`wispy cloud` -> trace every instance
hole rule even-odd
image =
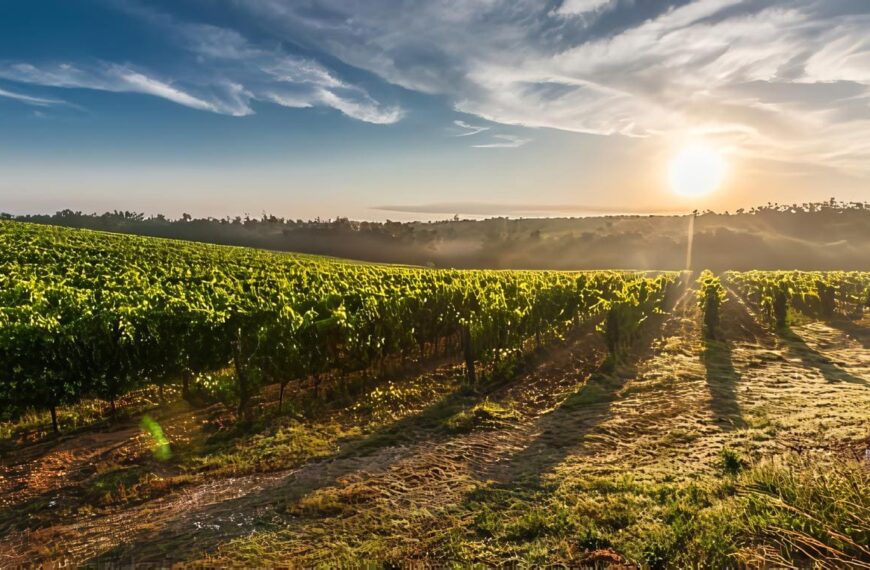
[[[477,126],[469,124],[461,120],[455,120],[454,124],[461,129],[465,130],[455,135],[457,137],[464,137],[471,136],[487,131],[491,127],[483,126]]]
[[[473,148],[487,149],[508,148],[519,148],[532,141],[531,139],[519,137],[514,135],[502,134],[493,135],[492,139],[498,139],[499,142],[484,143],[473,145]]]
[[[614,4],[613,0],[564,0],[556,11],[557,15],[568,16],[572,16],[585,15],[600,10],[606,6]]]
[[[0,97],[12,99],[31,105],[42,107],[46,107],[60,105],[66,105],[67,102],[57,99],[52,99],[32,96],[10,91],[0,88]]]
[[[211,25],[188,24],[164,17],[162,22],[180,38],[181,43],[221,74],[233,77],[246,85],[249,98],[294,108],[321,106],[330,107],[351,118],[374,124],[392,124],[403,118],[404,112],[399,106],[384,105],[373,99],[365,89],[349,83],[312,58],[287,53],[279,47],[258,47],[235,31]]]
[[[348,82],[314,59],[287,52],[279,41],[260,46],[250,41],[238,31],[209,24],[187,22],[167,13],[156,11],[134,0],[112,0],[112,5],[156,28],[167,41],[179,51],[170,71],[158,72],[136,64],[110,62],[84,63],[72,62],[50,63],[0,61],[0,78],[18,82],[60,88],[79,88],[113,92],[147,94],[193,109],[234,116],[246,116],[254,113],[253,103],[257,101],[297,108],[328,107],[356,120],[377,124],[391,124],[401,119],[405,112],[399,106],[381,104],[360,86]]]
[[[391,124],[400,120],[403,115],[403,111],[397,107],[382,108],[373,100],[365,94],[359,95],[352,98],[342,96],[326,88],[319,91],[317,100],[328,106],[338,110],[348,116],[365,122],[377,124]]]
[[[243,98],[233,97],[232,89],[228,89],[230,97],[225,98],[196,96],[176,86],[126,66],[105,63],[95,66],[85,67],[66,64],[39,67],[26,63],[0,64],[0,78],[13,81],[51,87],[68,88],[79,88],[113,92],[141,93],[165,99],[184,106],[200,110],[237,116],[247,115],[253,113]]]
[[[348,3],[342,0],[314,0],[301,4],[263,0],[249,0],[236,6],[250,18],[268,23],[276,38],[297,41],[408,89],[446,97],[458,111],[503,124],[550,128],[607,136],[670,137],[692,132],[713,133],[724,145],[771,160],[814,164],[870,174],[861,141],[870,139],[870,4],[852,1],[790,0],[685,0],[678,2],[641,2],[618,0],[564,0],[558,3],[535,0],[492,0],[458,3],[453,0],[407,0],[399,10],[391,0]],[[825,86],[844,83],[856,93],[845,99]],[[813,96],[802,96],[809,86],[820,88]]]
[[[229,109],[225,106],[217,105],[189,94],[168,84],[134,71],[117,69],[116,74],[119,81],[118,90],[127,90],[136,91],[169,100],[178,104],[196,109],[217,112],[224,112],[238,116],[250,114],[250,108],[246,106]]]

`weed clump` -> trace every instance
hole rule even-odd
[[[443,424],[446,430],[451,433],[465,433],[477,429],[497,429],[518,418],[517,413],[491,401],[485,401],[465,410],[461,411],[446,419]]]
[[[721,467],[726,473],[734,475],[744,470],[747,466],[747,462],[739,452],[728,447],[723,447],[719,453],[719,463]]]

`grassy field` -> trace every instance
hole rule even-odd
[[[5,567],[38,562],[96,565],[120,563],[182,563],[196,566],[294,564],[303,565],[398,564],[414,562],[501,564],[575,563],[640,566],[807,566],[819,560],[828,565],[865,567],[870,559],[870,474],[864,455],[870,433],[870,323],[799,321],[786,333],[772,333],[732,294],[723,307],[722,340],[704,341],[692,290],[673,299],[673,309],[649,322],[626,364],[607,367],[602,339],[592,326],[573,331],[565,341],[549,344],[519,363],[508,378],[468,390],[460,364],[449,359],[419,362],[417,369],[375,380],[361,378],[357,390],[293,394],[284,410],[275,408],[276,392],[267,389],[258,419],[240,423],[221,405],[192,408],[171,392],[136,392],[122,407],[126,414],[112,422],[100,419],[98,401],[60,411],[73,427],[57,437],[6,440],[1,483],[0,563]],[[172,457],[157,457],[154,435],[142,426],[144,412],[162,427]],[[44,427],[46,418],[35,416],[22,420]]]

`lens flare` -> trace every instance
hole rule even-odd
[[[153,444],[152,451],[155,459],[162,461],[168,460],[172,454],[169,441],[164,434],[161,425],[146,414],[142,419],[140,424],[141,428],[151,436]]]

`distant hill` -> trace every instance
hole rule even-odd
[[[566,269],[624,268],[629,269],[684,269],[690,216],[613,216],[574,218],[455,220],[436,222],[358,222],[345,219],[304,221],[265,216],[258,218],[196,219],[186,215],[177,220],[128,212],[89,214],[65,210],[52,215],[2,216],[31,222],[205,242],[344,257],[369,261],[464,268]],[[831,202],[787,206],[771,205],[733,213],[700,212],[695,219],[693,267],[720,270],[775,269],[870,270],[870,204]]]

